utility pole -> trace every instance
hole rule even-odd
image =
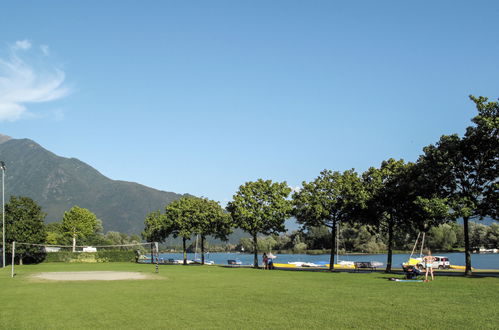
[[[5,268],[5,192],[4,184],[5,180],[5,173],[6,167],[4,162],[0,160],[0,168],[2,171],[2,268]]]

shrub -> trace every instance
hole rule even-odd
[[[105,251],[89,252],[78,252],[62,251],[50,253],[47,253],[44,262],[89,262],[93,263],[98,262],[135,262],[135,252],[131,250],[127,251],[111,250],[103,250]]]

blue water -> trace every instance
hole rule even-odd
[[[205,253],[205,260],[211,260],[216,264],[227,265],[227,260],[233,259],[237,259],[241,261],[243,265],[253,265],[253,254],[231,253]],[[278,257],[273,261],[276,263],[285,263],[297,261],[318,263],[323,262],[329,263],[330,257],[328,254],[318,255],[294,254],[274,254]],[[472,254],[472,267],[479,269],[499,269],[499,254]],[[387,254],[371,254],[369,255],[340,255],[338,260],[355,261],[377,261],[386,264]],[[445,253],[436,255],[449,257],[451,265],[465,265],[465,258],[464,253]],[[392,257],[392,266],[399,267],[402,262],[406,262],[409,258],[409,254],[394,254]],[[183,259],[182,253],[164,253],[159,256],[165,260],[172,259]],[[188,252],[188,260],[195,260],[195,254]],[[262,263],[262,255],[259,253],[259,263]],[[201,255],[198,253],[196,258],[200,259]],[[337,262],[336,257],[334,262]]]

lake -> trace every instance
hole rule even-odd
[[[212,260],[216,264],[227,265],[227,260],[236,259],[240,260],[245,265],[252,265],[253,261],[253,254],[233,253],[205,253],[205,260]],[[328,254],[318,255],[294,254],[274,254],[278,257],[273,261],[276,263],[286,263],[296,261],[317,263],[318,262],[329,262],[330,257]],[[479,269],[499,269],[499,254],[472,254],[472,267]],[[386,265],[387,254],[366,254],[364,255],[340,255],[338,260],[355,261],[374,261],[381,262]],[[465,265],[465,257],[464,253],[438,253],[437,256],[448,256],[452,265]],[[408,260],[410,254],[393,254],[392,259],[392,263],[393,267],[400,267],[401,263]],[[183,259],[182,253],[163,253],[159,256],[164,259]],[[187,254],[189,260],[194,260],[196,255],[192,252]],[[262,260],[262,255],[258,254],[260,264]],[[198,253],[196,258],[200,259],[201,255]],[[337,262],[336,257],[334,262]]]

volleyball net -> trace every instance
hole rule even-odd
[[[12,272],[12,277],[14,277],[16,264],[21,265],[28,263],[53,262],[70,263],[92,263],[115,262],[130,262],[156,264],[155,268],[158,273],[159,251],[159,246],[157,242],[134,243],[123,244],[83,246],[38,244],[21,242],[12,242],[6,252],[7,253],[6,260],[11,262]]]

